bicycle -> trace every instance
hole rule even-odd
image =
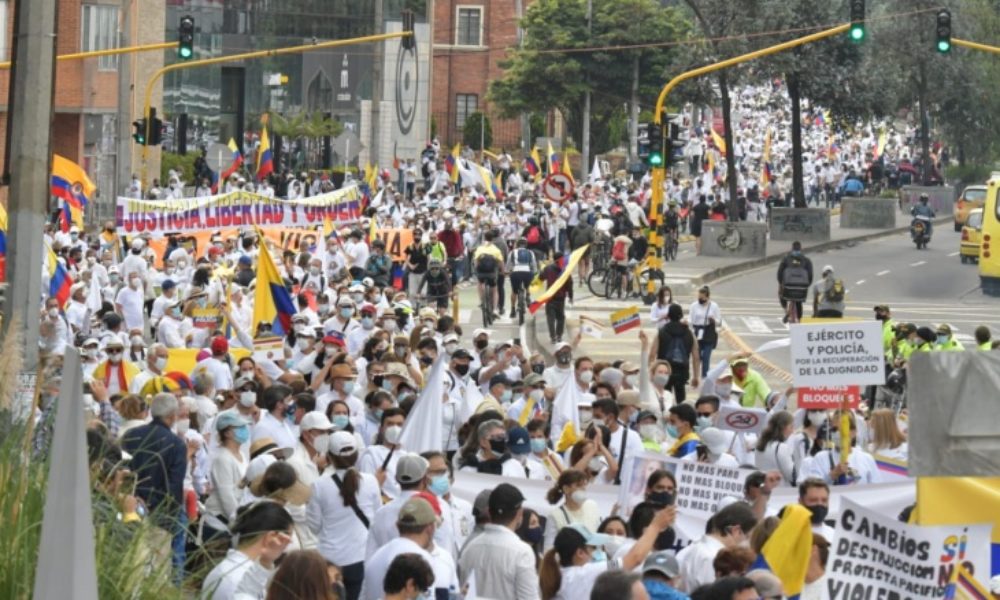
[[[523,326],[525,318],[525,314],[527,310],[527,291],[523,286],[517,292],[516,311],[518,315],[518,324]]]
[[[496,279],[495,278],[486,278],[480,282],[482,286],[480,296],[483,325],[486,328],[490,327],[493,323],[495,319],[494,304],[494,292],[496,288]]]
[[[664,245],[664,257],[669,261],[676,261],[679,248],[679,234],[677,229],[670,229],[672,230],[667,230]]]
[[[649,305],[655,301],[657,292],[666,283],[661,268],[662,260],[650,249],[645,259],[631,266],[613,264],[606,272],[604,279],[604,292],[603,297],[610,299],[617,294],[618,298],[622,298],[623,292],[625,298],[634,297],[640,298],[644,304]],[[625,280],[625,287],[621,287],[623,276]],[[587,285],[591,285],[589,279]]]
[[[798,309],[798,304],[806,301],[808,297],[808,288],[791,288],[782,286],[780,293],[780,298],[786,302],[785,313],[785,322],[790,325],[800,322],[801,316]]]

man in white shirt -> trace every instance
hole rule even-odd
[[[380,508],[375,514],[370,527],[366,545],[366,559],[370,559],[378,549],[390,541],[398,535],[396,527],[397,518],[402,508],[412,496],[426,489],[426,476],[429,463],[426,459],[416,454],[406,454],[398,460],[395,472],[395,478],[400,487],[400,491],[394,500]]]
[[[161,293],[153,302],[150,317],[151,324],[154,328],[157,327],[165,312],[165,308],[169,303],[173,302],[176,297],[177,290],[175,281],[167,277],[160,283]]]
[[[489,598],[502,598],[512,600],[537,600],[540,596],[534,550],[513,532],[520,527],[523,516],[522,508],[524,497],[515,486],[502,482],[489,494],[489,505],[490,523],[485,525],[483,532],[470,541],[463,550],[459,563],[463,587],[467,582],[470,574],[475,573],[475,587],[480,597]]]
[[[229,345],[227,339],[222,336],[213,337],[210,347],[212,355],[211,357],[200,362],[192,373],[206,372],[212,375],[214,383],[214,388],[219,391],[229,390],[233,389],[233,380],[232,369],[229,363]]]
[[[157,329],[157,341],[168,348],[185,348],[184,336],[181,331],[181,327],[183,319],[182,306],[180,300],[175,298],[172,302],[168,302],[164,308],[164,317],[160,319]]]
[[[749,535],[757,520],[748,504],[741,502],[728,505],[711,517],[711,531],[695,542],[686,547],[677,554],[682,582],[680,591],[689,593],[700,586],[713,583],[716,579],[713,562],[718,552],[724,548],[735,547],[744,541],[749,539]]]
[[[828,541],[833,539],[835,529],[826,523],[826,518],[828,514],[830,490],[826,482],[814,478],[803,480],[799,485],[799,503],[806,507],[810,512],[813,532],[821,535]]]
[[[851,447],[846,464],[841,462],[840,457],[841,451],[840,447],[841,443],[839,432],[840,417],[836,415],[830,419],[831,426],[830,437],[836,446],[832,449],[823,450],[802,462],[800,478],[817,478],[831,485],[845,485],[861,483],[881,483],[882,478],[873,457],[857,447],[857,431],[853,413],[850,418]]]
[[[145,362],[142,371],[133,378],[128,391],[133,394],[139,394],[145,384],[153,378],[164,374],[169,354],[166,346],[159,343],[152,345],[146,355]]]
[[[608,449],[621,468],[624,463],[624,458],[637,456],[644,451],[641,437],[637,432],[628,428],[619,421],[619,404],[612,400],[596,400],[592,405],[594,422],[603,424],[608,427],[611,432],[611,436]],[[634,391],[622,391],[621,396],[633,406],[638,406],[639,402],[638,393]]]
[[[284,384],[274,384],[262,391],[258,396],[257,404],[262,409],[260,420],[253,426],[252,441],[268,436],[281,448],[295,448],[298,428],[288,422],[285,416],[292,390]]]

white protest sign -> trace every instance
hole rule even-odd
[[[967,570],[981,583],[989,578],[991,561],[990,550],[990,536],[992,525],[961,525],[925,527],[903,523],[894,518],[874,512],[849,499],[843,498],[835,528],[836,534],[827,566],[827,586],[830,600],[844,600],[858,598],[910,599],[942,598],[956,563],[961,561]]]
[[[880,385],[885,383],[885,375],[881,323],[874,321],[810,324],[793,324],[790,329],[792,371],[795,387],[852,385]]]
[[[749,433],[760,434],[766,426],[768,413],[765,409],[744,407],[732,404],[720,404],[716,425],[717,429],[734,431],[738,433]]]
[[[647,478],[656,470],[666,470],[673,474],[677,483],[675,502],[683,514],[705,521],[716,511],[719,500],[727,496],[742,498],[744,482],[752,470],[726,468],[700,462],[681,460],[658,453],[647,451],[626,459],[618,498],[619,514],[630,515],[633,508],[645,499]]]

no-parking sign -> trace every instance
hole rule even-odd
[[[546,197],[556,202],[563,202],[571,197],[574,190],[574,186],[573,182],[568,175],[557,172],[548,176],[543,183],[543,192]]]

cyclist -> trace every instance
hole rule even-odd
[[[648,240],[642,234],[639,225],[634,225],[631,231],[631,238],[632,242],[628,252],[629,264],[633,266],[641,261],[645,260],[649,246]]]
[[[503,265],[503,253],[492,243],[495,236],[493,231],[489,231],[484,235],[485,243],[479,245],[473,255],[473,263],[478,284],[479,298],[483,299],[486,285],[490,286],[492,297],[492,305],[494,309],[494,318],[499,318],[500,314],[496,312],[497,302],[497,281]]]
[[[811,260],[802,253],[802,246],[798,240],[792,243],[792,250],[780,263],[777,275],[779,286],[779,297],[782,308],[787,310],[782,322],[788,322],[787,307],[790,300],[795,302],[797,316],[801,318],[803,301],[807,299],[809,288],[813,281],[813,272]]]
[[[517,295],[521,289],[525,289],[526,305],[528,301],[527,295],[529,286],[538,271],[538,265],[534,253],[527,249],[527,241],[521,238],[517,240],[515,249],[509,253],[506,265],[506,270],[509,274],[511,286],[511,304],[510,317],[514,318],[517,308]]]
[[[439,258],[431,258],[428,262],[428,269],[418,285],[415,293],[419,295],[426,285],[426,298],[436,303],[437,310],[440,315],[445,315],[447,311],[451,289],[451,284],[450,275],[444,267],[444,260]]]
[[[668,204],[668,210],[664,213],[662,226],[666,243],[668,248],[671,243],[679,238],[680,216],[676,200],[670,200]]]
[[[620,293],[627,289],[627,285],[628,269],[630,257],[630,252],[633,242],[632,238],[627,235],[623,232],[614,237],[612,242],[609,268],[618,273],[621,278]]]

